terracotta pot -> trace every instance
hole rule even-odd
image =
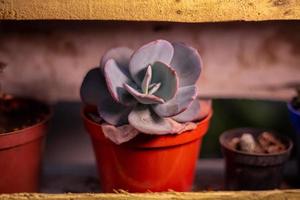
[[[178,135],[166,135],[160,136],[140,134],[132,140],[121,145],[117,145],[104,137],[100,124],[93,121],[85,115],[89,111],[85,108],[82,114],[85,125],[91,137],[98,166],[98,170],[103,192],[112,192],[116,189],[122,189],[131,192],[142,192],[151,191],[155,192],[162,191],[166,191],[170,189],[177,191],[187,191],[191,190],[195,173],[196,163],[204,134],[206,133],[209,126],[210,119],[212,115],[212,110],[209,115],[199,122],[197,128],[191,131],[188,131]]]
[[[288,159],[293,145],[291,140],[285,136],[279,135],[273,132],[266,130],[251,128],[239,128],[226,131],[220,137],[220,143],[222,147],[223,154],[225,158],[226,168],[225,172],[226,176],[225,183],[226,181],[226,188],[232,190],[262,190],[279,188],[282,180],[282,171],[285,163]],[[248,133],[252,134],[255,138],[264,131],[267,131],[272,133],[284,143],[288,147],[285,151],[278,153],[270,154],[266,154],[248,153],[236,150],[231,148],[228,144],[231,139],[235,137],[240,137],[244,133]]]
[[[39,188],[39,179],[41,162],[43,147],[43,141],[47,127],[47,123],[50,118],[52,113],[48,107],[44,105],[48,112],[45,118],[40,122],[29,127],[19,130],[7,133],[0,134],[0,193],[32,192],[38,192]],[[18,97],[17,101],[30,101],[34,101],[27,99],[19,99]],[[41,104],[39,101],[35,103]]]

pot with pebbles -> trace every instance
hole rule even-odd
[[[135,51],[125,47],[119,47],[110,50],[103,55],[100,66],[89,71],[83,81],[81,88],[81,98],[85,105],[82,114],[85,125],[91,137],[98,165],[101,185],[104,192],[110,192],[121,189],[131,192],[166,191],[170,189],[178,191],[189,191],[192,186],[197,159],[203,136],[207,131],[212,113],[210,100],[200,100],[197,96],[196,82],[201,72],[201,61],[197,50],[182,43],[171,43],[165,40],[158,40],[147,44]]]
[[[282,180],[282,171],[285,163],[288,159],[293,145],[291,140],[286,137],[267,130],[263,130],[251,128],[240,128],[226,131],[220,136],[220,143],[222,147],[222,151],[225,158],[226,168],[226,188],[232,190],[262,190],[279,188]]]
[[[42,153],[43,151],[43,141],[47,127],[47,124],[51,116],[51,112],[48,106],[36,100],[26,98],[14,97],[0,92],[0,193],[32,192],[39,192],[39,183]]]

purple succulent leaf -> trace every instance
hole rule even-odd
[[[158,135],[163,134],[174,133],[174,128],[170,122],[166,119],[160,117],[152,111],[147,106],[143,105],[137,105],[131,112],[128,117],[128,120],[130,124],[131,125],[139,131],[143,133],[150,134],[156,134]]]
[[[147,69],[146,73],[142,82],[141,88],[142,88],[143,93],[148,93],[149,85],[151,81],[152,77],[152,67],[149,65],[147,68]]]
[[[84,78],[80,89],[80,94],[82,101],[86,104],[90,105],[97,106],[102,96],[101,92],[104,88],[105,90],[105,82],[103,77],[99,68],[97,67],[98,68],[94,68],[89,71],[88,72]]]
[[[159,116],[154,112],[146,106],[144,105],[138,104],[140,105],[136,106],[128,116],[129,124],[139,131],[143,133],[156,135],[171,134],[177,134],[181,133],[185,131],[194,129],[196,126],[196,124],[192,122],[183,123],[179,123],[174,120],[171,118],[163,118]]]
[[[169,64],[171,61],[173,56],[174,50],[172,44],[165,40],[156,40],[145,45],[138,49],[132,56],[130,60],[129,67],[129,69],[131,76],[135,82],[140,86],[143,79],[148,66],[153,64],[154,62],[159,61]]]
[[[128,116],[131,111],[133,108],[133,106],[125,106],[121,104],[117,103],[112,99],[106,99],[106,101],[101,101],[97,108],[98,108],[98,112],[101,118],[102,118],[108,123],[112,125],[118,126],[123,125],[128,123]]]
[[[102,72],[99,68],[94,68],[88,72],[85,78],[81,87],[81,97],[83,101],[87,104],[94,105],[92,106],[97,106],[100,117],[107,122],[114,125],[122,125],[128,123],[128,115],[132,109],[132,107],[123,105],[116,102],[112,97],[107,89],[105,79]]]
[[[102,57],[100,63],[100,68],[102,68],[102,71],[107,61],[111,59],[114,59],[120,67],[128,69],[130,58],[132,56],[133,52],[133,50],[126,47],[116,47],[118,48],[113,48],[107,51]],[[128,77],[130,77],[129,75]]]
[[[169,117],[177,115],[182,112],[186,110],[190,105],[196,97],[197,93],[197,89],[196,86],[185,86],[187,87],[183,87],[179,88],[177,93],[176,93],[175,97],[168,101],[163,104],[152,105],[153,110],[160,116],[163,117]]]
[[[209,100],[201,100],[198,98],[196,98],[188,108],[183,112],[177,115],[172,117],[172,119],[176,120],[178,122],[182,123],[187,122],[196,121],[200,120],[206,116],[207,116],[211,109],[211,101]]]
[[[162,83],[154,83],[150,85],[149,88],[148,94],[153,94],[154,93],[160,88],[161,84]]]
[[[201,58],[197,50],[182,43],[172,43],[172,44],[174,48],[174,55],[171,62],[170,66],[175,69],[176,72],[179,79],[179,87],[187,86],[190,85],[194,85],[200,76],[202,64]]]
[[[175,70],[166,64],[161,62],[155,62],[152,66],[152,83],[161,83],[160,87],[159,88],[153,95],[157,96],[167,101],[173,98],[175,95],[178,89],[178,78],[176,74]]]
[[[132,97],[123,86],[125,83],[129,84],[133,84],[128,73],[128,69],[118,65],[113,59],[109,59],[106,63],[104,67],[104,74],[108,89],[112,97],[119,103],[126,105],[131,105],[135,103],[136,102],[135,98]]]
[[[158,97],[154,95],[146,94],[144,94],[138,91],[134,88],[127,84],[124,84],[124,88],[139,102],[143,104],[159,104],[164,103],[164,101],[163,99]]]
[[[128,124],[123,125],[118,127],[104,123],[101,126],[104,136],[109,139],[116,144],[120,144],[128,141],[132,139],[138,135],[140,133],[135,128]]]

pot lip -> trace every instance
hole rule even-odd
[[[224,131],[219,137],[219,142],[221,145],[221,147],[231,152],[233,152],[240,155],[247,156],[268,157],[279,156],[281,156],[290,153],[292,148],[293,148],[293,144],[292,140],[288,137],[284,135],[279,135],[276,131],[260,128],[246,127],[242,127],[240,128],[235,128]],[[228,145],[229,144],[225,142],[225,136],[230,133],[234,131],[241,131],[245,132],[245,130],[259,131],[261,132],[266,131],[270,132],[276,136],[281,138],[287,141],[288,145],[288,148],[285,150],[281,152],[277,153],[266,154],[258,153],[249,153],[230,148]]]
[[[118,146],[127,145],[133,145],[137,147],[138,148],[158,148],[174,146],[185,144],[201,138],[208,131],[202,132],[200,134],[199,130],[196,134],[187,134],[194,131],[200,127],[210,123],[209,122],[210,120],[213,115],[213,109],[211,108],[209,112],[204,118],[197,122],[197,126],[196,128],[192,130],[186,131],[180,134],[168,134],[162,135],[140,134],[136,137],[131,140],[121,144]],[[86,110],[91,107],[87,105],[83,105],[81,109],[81,115],[84,120],[85,121],[91,124],[100,128],[101,128],[101,124],[98,123],[92,120],[86,116]],[[155,137],[155,136],[159,136],[160,137]],[[182,139],[182,141],[178,141]],[[91,133],[88,134],[92,135]]]
[[[300,117],[300,112],[295,109],[292,105],[292,100],[288,102],[287,101],[287,106],[288,108],[291,112],[299,117]]]
[[[54,113],[52,107],[43,102],[32,98],[14,97],[15,98],[22,101],[34,101],[39,103],[47,107],[48,111],[45,116],[44,119],[39,122],[25,128],[23,128],[19,130],[9,132],[0,134],[0,138],[3,137],[9,136],[17,134],[22,134],[20,133],[25,132],[31,129],[33,129],[49,121],[52,117]]]

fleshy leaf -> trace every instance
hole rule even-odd
[[[199,77],[201,72],[201,67],[202,65],[201,58],[197,50],[184,44],[180,43],[172,43],[172,44],[174,48],[174,55],[171,62],[170,66],[175,69],[176,72],[179,79],[179,87],[181,87],[195,84]]]
[[[175,95],[177,91],[178,87],[178,79],[175,70],[170,67],[167,65],[161,62],[155,62],[152,66],[152,83],[161,83],[161,85],[158,90],[154,93],[153,94],[167,101],[173,98]]]
[[[208,115],[211,110],[211,100],[201,100],[198,98],[196,98],[188,108],[183,112],[173,117],[172,118],[178,122],[184,123],[182,122],[196,121],[200,120]]]
[[[124,83],[132,84],[129,73],[128,74],[128,69],[118,65],[113,59],[109,59],[106,63],[104,69],[104,73],[108,89],[113,98],[119,103],[121,103],[125,105],[131,105],[135,103],[136,102],[134,98],[123,88]]]
[[[107,122],[114,125],[120,125],[128,123],[128,115],[132,109],[132,107],[122,105],[116,102],[112,97],[107,89],[105,79],[102,72],[99,68],[94,68],[88,72],[85,78],[81,87],[81,97],[84,102],[91,105],[97,106],[100,117]]]
[[[129,115],[128,119],[130,124],[131,125],[138,130],[143,133],[150,134],[162,135],[163,134],[178,134],[187,130],[195,129],[196,125],[197,124],[190,122],[181,124],[170,118],[162,118],[148,108],[147,106],[143,105],[137,105],[139,106],[135,107]]]
[[[154,105],[152,107],[153,109],[159,116],[164,117],[169,117],[177,115],[182,112],[188,108],[195,98],[197,94],[197,88],[194,86],[188,86],[180,88],[179,89],[177,93],[174,98],[169,101],[165,102],[167,103]]]
[[[100,69],[98,67],[90,70],[85,76],[80,89],[80,94],[82,101],[86,104],[90,105],[97,106],[100,100],[101,96],[102,96],[101,91],[105,86],[105,82],[103,77],[102,77]],[[104,81],[104,86],[102,85],[103,83]]]
[[[155,41],[147,44],[138,49],[132,56],[130,60],[129,67],[129,69],[131,76],[135,82],[140,86],[143,79],[148,66],[153,64],[154,62],[159,61],[168,64],[171,62],[173,56],[174,50],[172,44],[165,40],[157,40]]]
[[[144,78],[142,82],[142,86],[141,86],[143,93],[148,94],[149,85],[151,81],[152,77],[152,68],[150,64],[147,68],[147,70],[145,74]]]
[[[177,122],[171,118],[166,118],[166,120],[168,120],[171,125],[172,123],[172,125],[174,129],[174,133],[175,133],[179,134],[184,132],[187,131],[195,129],[197,126],[197,124],[193,122],[189,122],[181,123]]]
[[[149,109],[147,106],[141,105],[137,105],[132,111],[129,115],[128,118],[129,123],[138,130],[143,133],[150,134],[165,134],[172,133],[174,132],[173,128],[169,122],[163,118],[160,117]]]
[[[124,88],[138,101],[143,104],[157,104],[164,103],[164,101],[163,99],[153,95],[148,94],[144,94],[138,91],[132,87],[127,84],[124,84]]]
[[[125,68],[128,70],[129,62],[130,58],[134,51],[126,47],[116,47],[118,48],[113,48],[107,51],[102,57],[100,63],[100,68],[102,68],[102,71],[107,61],[111,59],[114,59],[120,67]]]
[[[121,125],[123,125],[128,123],[128,116],[129,114],[133,108],[132,106],[125,106],[121,104],[117,103],[110,97],[110,99],[108,98],[105,100],[101,101],[97,108],[98,108],[98,112],[101,118],[102,118],[107,122],[110,124],[118,126]]]
[[[152,94],[154,93],[160,88],[161,84],[162,83],[153,83],[155,84],[151,84],[151,86],[149,88],[149,92],[147,93]]]
[[[128,124],[124,125],[118,127],[104,123],[104,124],[101,125],[104,136],[109,139],[116,144],[120,144],[128,141],[132,139],[139,134],[138,130],[135,129],[135,128]]]

